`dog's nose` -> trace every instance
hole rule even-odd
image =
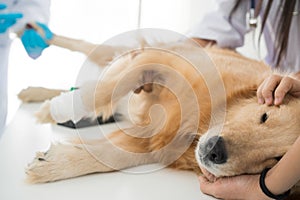
[[[226,162],[227,160],[227,154],[225,146],[225,143],[223,138],[218,136],[214,136],[207,141],[205,148],[205,150],[207,154],[207,159],[214,163],[215,164],[221,164]]]

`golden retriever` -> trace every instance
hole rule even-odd
[[[164,44],[159,44],[160,49],[149,47],[144,47],[127,53],[114,59],[114,50],[102,57],[104,47],[55,35],[55,38],[49,43],[85,53],[89,59],[100,66],[108,64],[108,69],[102,79],[92,87],[88,84],[82,86],[82,100],[87,108],[106,117],[114,113],[116,105],[122,97],[130,93],[128,108],[128,114],[131,121],[131,126],[109,134],[106,138],[98,140],[76,142],[67,144],[53,144],[46,153],[39,152],[27,169],[28,180],[33,183],[50,182],[84,175],[97,172],[107,172],[150,163],[161,163],[169,167],[185,170],[192,170],[200,174],[199,164],[218,177],[259,173],[265,168],[274,166],[278,161],[288,150],[300,134],[300,100],[288,96],[282,106],[274,106],[258,105],[256,95],[256,90],[262,81],[273,73],[268,66],[261,62],[247,58],[233,51],[212,47],[201,49],[192,45]],[[37,114],[40,121],[45,122],[53,122],[47,102]],[[27,97],[31,91],[26,91],[20,98]],[[125,52],[121,48],[116,51]]]

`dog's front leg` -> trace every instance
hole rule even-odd
[[[109,140],[102,139],[97,141],[95,140],[78,144],[58,144],[52,145],[48,151],[44,153],[37,153],[36,157],[28,167],[26,172],[28,176],[27,179],[30,183],[37,183],[50,182],[79,176],[99,172],[108,172],[148,163],[153,163],[154,161],[150,153],[147,157],[143,153],[147,152],[148,139],[140,139],[126,135],[121,131],[117,131],[109,136]],[[142,156],[135,156],[140,155]]]
[[[76,123],[77,122],[81,119],[85,117],[89,117],[93,115],[93,114],[92,110],[87,110],[81,99],[81,95],[82,89],[78,89],[78,90],[67,92],[65,92],[58,96],[48,101],[44,102],[40,108],[35,114],[36,118],[39,123],[56,123],[54,122],[63,123],[70,120],[71,120]]]
[[[52,99],[52,98],[60,95],[62,93],[67,91],[65,90],[51,89],[40,87],[29,87],[25,89],[24,89],[18,94],[18,98],[24,103],[33,102],[42,102],[46,100]]]
[[[39,152],[36,154],[36,158],[29,164],[26,170],[27,178],[28,183],[37,183],[50,182],[64,179],[78,176],[95,172],[102,171],[109,171],[110,169],[95,159],[88,152],[83,145],[57,144],[52,145],[46,153]]]

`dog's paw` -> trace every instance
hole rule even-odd
[[[39,110],[35,114],[36,119],[37,117],[37,122],[40,123],[55,123],[55,120],[52,118],[50,110],[50,101],[45,101],[47,102],[43,103]]]
[[[39,152],[36,155],[34,159],[28,166],[26,170],[27,177],[26,180],[29,183],[43,183],[56,181],[80,176],[97,172],[103,172],[112,171],[112,169],[103,164],[97,159],[86,149],[85,145],[81,144],[64,144],[60,143],[58,144],[52,144],[49,150],[45,153]],[[100,150],[96,152],[102,152]]]
[[[57,90],[49,89],[41,87],[29,87],[25,89],[24,89],[18,94],[18,98],[23,102],[25,103],[34,102],[42,102],[44,101],[52,98],[59,95],[64,90]]]
[[[18,98],[23,102],[25,103],[30,102],[37,102],[37,99],[35,98],[39,98],[38,91],[41,89],[39,88],[33,87],[29,87],[25,89],[24,89],[18,94]]]
[[[78,146],[67,145],[63,144],[52,144],[50,148],[47,152],[43,153],[44,152],[37,152],[36,156],[32,162],[28,166],[26,170],[27,177],[26,181],[29,183],[42,183],[55,181],[72,177],[72,169],[76,167],[76,156],[78,155],[78,151],[85,151]]]

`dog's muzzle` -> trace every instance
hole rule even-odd
[[[221,164],[226,163],[228,156],[227,157],[227,152],[225,147],[225,143],[223,138],[219,136],[213,136],[204,143],[200,148],[199,155],[198,155],[204,163],[210,162],[214,164]]]

